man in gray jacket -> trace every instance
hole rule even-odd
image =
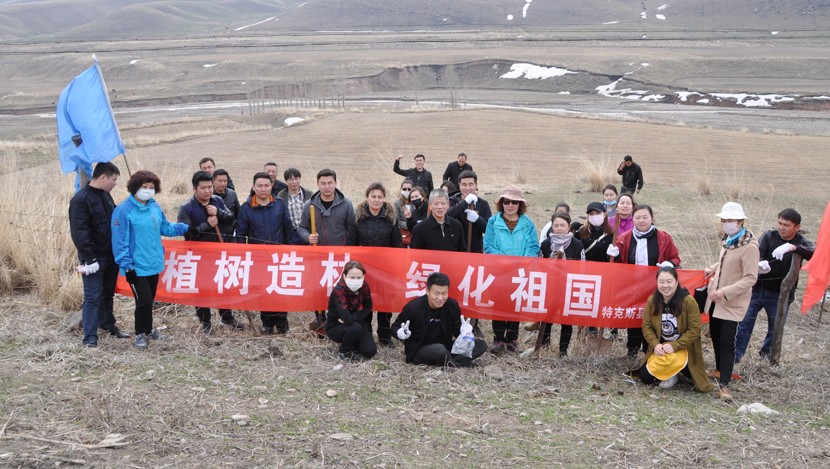
[[[355,212],[352,202],[336,189],[336,172],[330,169],[323,169],[318,172],[317,177],[318,191],[312,195],[303,207],[298,232],[302,240],[312,245],[335,246],[345,246],[349,232],[355,230]],[[325,311],[317,311],[317,319],[308,326],[324,339],[326,334],[323,329],[325,322]],[[312,233],[311,226],[311,212],[313,206],[316,232]]]
[[[317,181],[318,191],[312,195],[303,208],[298,232],[303,241],[313,245],[336,246],[345,246],[348,233],[353,227],[355,223],[355,213],[352,202],[336,189],[336,172],[330,169],[323,169],[317,173]],[[310,211],[313,206],[316,224],[316,233],[311,233]]]

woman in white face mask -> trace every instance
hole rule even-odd
[[[359,261],[350,261],[344,266],[341,278],[334,287],[330,296],[326,327],[326,335],[335,342],[340,344],[337,356],[338,360],[350,360],[354,358],[372,358],[377,352],[377,346],[373,339],[371,327],[372,315],[372,301],[369,287],[365,280],[366,270]]]
[[[180,236],[188,232],[190,226],[182,223],[169,223],[160,207],[154,200],[155,194],[161,191],[160,180],[158,176],[148,170],[140,170],[133,174],[127,184],[130,196],[117,206],[112,215],[112,246],[115,259],[132,290],[135,298],[135,347],[142,349],[148,348],[148,339],[157,339],[159,335],[153,327],[152,309],[160,273],[164,270],[164,251],[161,236],[169,237]]]
[[[680,265],[679,252],[671,237],[667,232],[659,230],[653,225],[653,211],[649,205],[638,205],[633,213],[633,229],[619,236],[615,249],[609,249],[609,254],[617,258],[618,262],[646,266],[670,266],[676,268]],[[637,357],[640,351],[647,351],[641,328],[629,328],[627,341],[628,355],[633,358]]]
[[[604,204],[599,202],[593,202],[588,205],[586,210],[588,222],[577,231],[576,236],[581,242],[584,248],[585,260],[597,262],[609,262],[609,257],[607,251],[612,242],[613,234],[613,228],[609,225]]]
[[[731,380],[735,357],[735,343],[738,324],[742,321],[751,300],[752,289],[758,277],[759,248],[757,238],[743,225],[747,218],[741,205],[729,201],[716,216],[720,218],[724,234],[722,238],[722,248],[718,262],[703,270],[706,276],[712,278],[709,284],[706,308],[710,315],[710,329],[715,357],[716,369],[708,372],[709,377],[718,380],[718,398],[731,402],[732,396],[728,386]]]

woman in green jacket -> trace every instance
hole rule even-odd
[[[642,329],[644,338],[649,346],[646,355],[637,371],[642,382],[649,384],[655,383],[656,379],[649,371],[646,363],[652,355],[660,356],[684,350],[688,352],[688,363],[680,372],[693,381],[695,390],[699,392],[709,392],[715,387],[707,378],[700,337],[701,323],[698,304],[685,288],[679,284],[677,271],[671,265],[658,269],[656,290],[648,299],[643,318]],[[676,375],[661,382],[660,387],[667,389],[675,385],[678,379]]]

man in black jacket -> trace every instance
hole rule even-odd
[[[99,327],[117,338],[127,338],[131,336],[119,330],[113,312],[113,300],[119,268],[114,259],[111,242],[111,219],[115,204],[110,194],[117,182],[120,171],[114,164],[107,162],[96,164],[92,180],[75,194],[69,203],[69,213],[71,237],[77,249],[80,262],[78,270],[82,274],[84,297],[82,311],[82,318],[84,334],[83,345],[87,347],[97,347]]]
[[[217,232],[226,233],[233,228],[235,220],[231,211],[226,207],[222,198],[213,194],[213,178],[207,171],[198,171],[192,176],[193,197],[185,203],[181,205],[178,214],[178,222],[189,225],[192,229],[185,235],[185,239],[190,241],[219,242],[220,238]],[[208,334],[212,333],[211,316],[211,310],[207,307],[196,307],[196,314],[201,324],[203,334]],[[244,327],[234,319],[232,311],[227,309],[219,309],[222,324],[231,328],[240,329]]]
[[[471,357],[451,353],[453,343],[460,334],[462,323],[461,311],[457,301],[449,297],[450,279],[445,273],[435,272],[428,276],[426,283],[427,294],[408,302],[392,326],[398,339],[404,341],[405,361],[417,365],[468,367],[474,366],[474,360],[482,355],[487,349],[486,341],[476,338]]]
[[[468,237],[469,241],[468,247],[470,252],[483,253],[483,238],[488,221],[492,214],[491,209],[487,201],[477,197],[477,175],[472,171],[464,171],[459,175],[460,195],[448,212],[448,216],[457,220],[461,223],[466,245]],[[472,226],[472,232],[470,237],[470,226]]]
[[[430,194],[434,188],[432,176],[430,172],[424,169],[425,157],[423,154],[417,154],[414,158],[415,168],[405,169],[400,169],[400,162],[404,155],[398,155],[393,165],[393,171],[398,174],[403,176],[412,181],[414,185],[421,187],[428,194]]]
[[[633,162],[633,158],[629,155],[626,155],[623,162],[618,166],[617,173],[622,176],[622,181],[621,194],[631,194],[640,192],[644,184],[642,169],[638,164]]]
[[[464,171],[473,171],[473,167],[467,163],[467,156],[464,152],[458,153],[457,161],[449,163],[443,175],[442,180],[452,182],[458,189],[460,181],[460,174]]]
[[[412,240],[409,248],[416,249],[423,249],[466,252],[465,234],[459,221],[447,216],[449,208],[449,198],[447,193],[439,188],[429,194],[429,207],[431,214],[424,220],[412,228]]]
[[[768,358],[771,353],[772,340],[777,313],[781,284],[789,271],[793,252],[801,255],[804,260],[811,260],[815,249],[814,245],[800,234],[801,215],[795,209],[789,208],[778,213],[778,228],[764,232],[759,241],[759,251],[760,257],[758,278],[753,288],[751,300],[744,318],[738,326],[736,336],[735,357],[737,363],[744,356],[759,312],[764,309],[767,315],[767,332],[759,352],[761,358]],[[789,295],[784,316],[788,314],[789,306],[794,300],[798,279]]]

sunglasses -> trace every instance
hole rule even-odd
[[[503,199],[502,204],[505,205],[520,205],[521,203],[522,202],[517,200]]]

